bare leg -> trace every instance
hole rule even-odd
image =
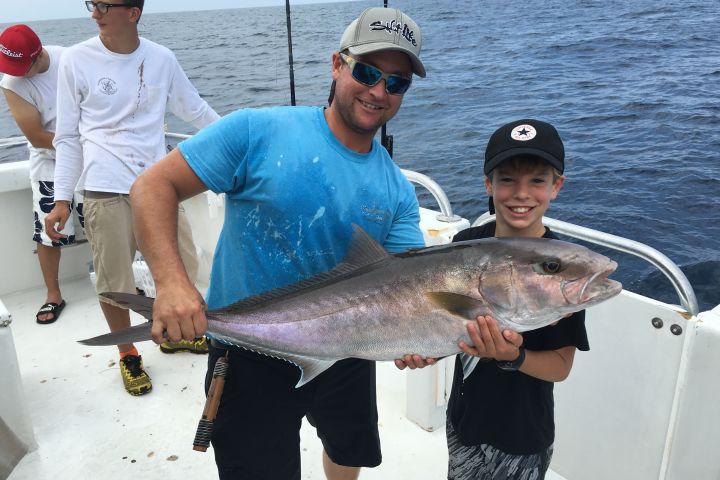
[[[129,311],[102,301],[99,301],[100,305],[111,332],[118,331],[130,327],[130,318]],[[134,345],[132,344],[122,344],[117,346],[120,352],[125,352],[131,350]]]
[[[329,480],[357,480],[359,477],[361,467],[352,467],[337,465],[332,461],[323,449],[323,466],[326,477]]]
[[[46,303],[55,303],[59,304],[62,300],[58,277],[59,277],[59,265],[61,256],[61,252],[60,248],[50,247],[37,242],[37,253],[44,281],[47,291]],[[48,313],[39,316],[39,321],[46,321],[52,318],[53,315]]]

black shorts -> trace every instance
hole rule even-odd
[[[381,462],[375,380],[375,363],[367,360],[347,359],[338,362],[306,385],[295,388],[301,372],[296,366],[285,361],[241,350],[230,349],[229,368],[211,438],[220,479],[300,480],[300,430],[302,418],[306,415],[318,434],[329,457],[338,465],[375,467]],[[215,362],[226,352],[211,345],[205,386],[207,393]]]

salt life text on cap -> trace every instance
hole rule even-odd
[[[556,129],[548,123],[532,119],[522,119],[504,125],[495,131],[488,142],[485,154],[484,173],[488,174],[502,162],[512,157],[524,155],[542,158],[562,174],[564,170],[564,147],[561,139]]]
[[[411,61],[414,73],[421,77],[425,77],[426,73],[424,66],[419,57],[422,43],[422,35],[419,26],[409,17],[400,11],[392,8],[373,7],[367,9],[347,27],[341,39],[339,51],[347,50],[353,55],[362,55],[385,50],[401,51],[407,54]]]
[[[35,58],[42,52],[42,45],[40,40],[33,30],[29,27],[22,24],[7,27],[0,35],[0,72],[8,74],[12,76],[23,76],[27,73]]]

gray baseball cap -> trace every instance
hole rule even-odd
[[[419,26],[407,15],[396,9],[390,8],[375,7],[367,9],[347,27],[341,39],[339,51],[347,50],[354,55],[362,55],[385,50],[401,51],[407,54],[411,61],[414,74],[424,78],[426,74],[425,68],[419,57],[422,43],[422,35]]]

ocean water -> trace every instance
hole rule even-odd
[[[720,303],[720,50],[717,45],[720,4],[716,1],[598,1],[594,0],[509,2],[498,0],[392,0],[388,3],[409,13],[424,29],[423,57],[429,76],[416,79],[398,115],[387,127],[394,140],[395,160],[400,166],[428,174],[444,188],[457,214],[474,219],[486,210],[482,172],[483,147],[492,131],[503,123],[528,116],[549,121],[558,127],[566,147],[566,184],[549,211],[549,216],[639,241],[658,249],[683,268],[695,290],[703,310]],[[287,31],[283,6],[144,15],[140,25],[141,35],[171,48],[202,95],[222,115],[239,108],[290,104]],[[330,77],[330,58],[346,25],[365,7],[383,5],[378,1],[292,6],[292,33],[297,104],[314,105],[326,103]],[[680,302],[669,283],[654,267],[632,256],[600,249],[621,263],[616,276],[628,289],[675,303]],[[80,3],[76,19],[30,23],[46,44],[69,45],[97,34],[95,25]],[[0,108],[0,138],[19,134],[6,108]],[[24,146],[0,152],[0,162],[25,159]],[[192,128],[172,117],[167,118],[171,132],[192,133]],[[433,207],[432,197],[421,193],[423,206]]]

